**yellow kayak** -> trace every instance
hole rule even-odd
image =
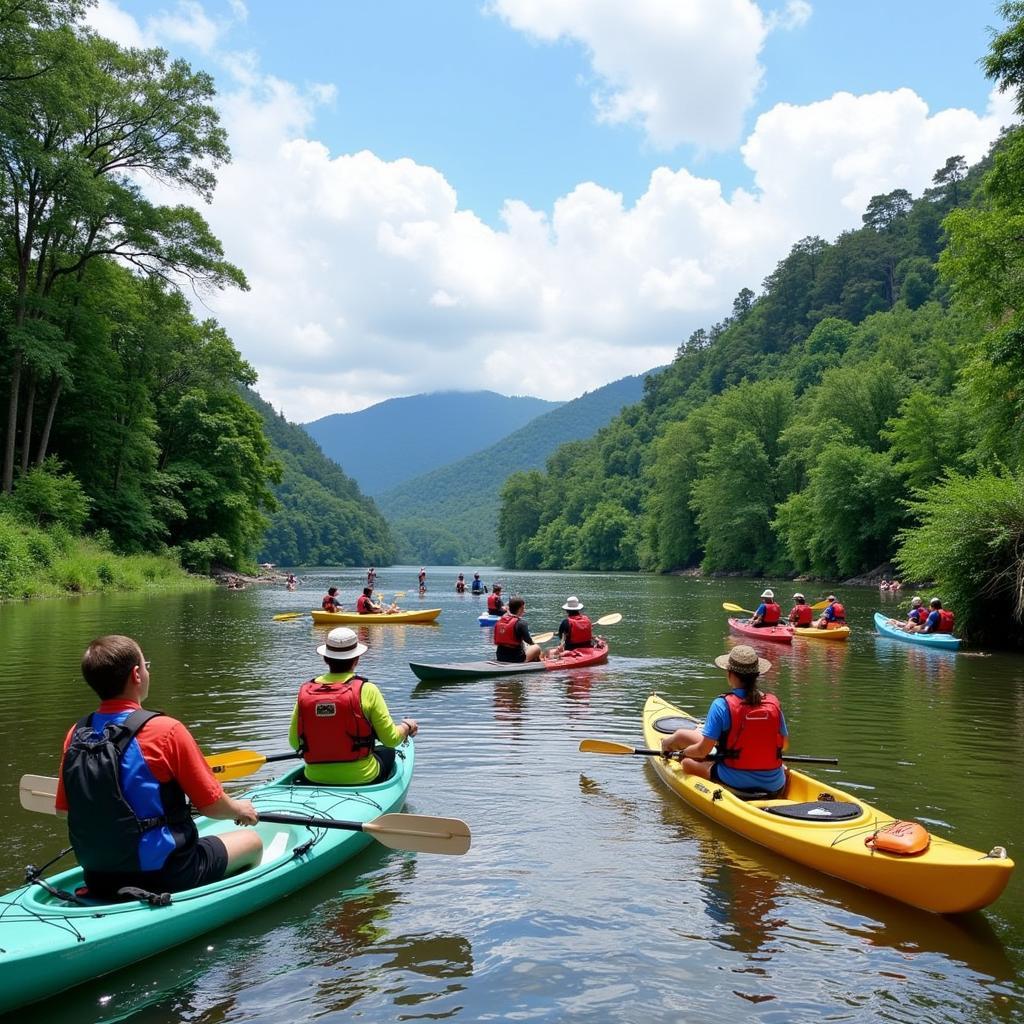
[[[895,822],[893,818],[845,792],[790,768],[785,798],[744,800],[721,784],[684,774],[678,761],[654,757],[649,758],[664,783],[694,809],[744,837],[816,870],[935,913],[958,913],[983,908],[999,897],[1009,880],[1015,865],[1000,846],[985,854],[934,835],[925,851],[913,854],[885,852],[877,844],[892,832],[875,836]],[[660,750],[661,737],[681,726],[696,725],[690,715],[654,694],[645,703],[643,722],[646,747]]]
[[[408,623],[425,623],[432,622],[437,619],[441,612],[441,608],[399,611],[391,614],[362,614],[355,612],[330,612],[319,610],[310,611],[315,624],[385,624]]]
[[[812,627],[804,628],[792,628],[793,637],[811,640],[844,641],[850,636],[851,630],[847,625],[830,629],[820,629]]]

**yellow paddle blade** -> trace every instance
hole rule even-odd
[[[632,755],[635,751],[635,747],[620,743],[597,739],[583,739],[579,745],[579,752],[619,755]]]
[[[810,606],[812,610],[817,611],[821,611],[828,606],[828,600],[824,600]]]
[[[616,612],[607,614],[596,620],[596,625],[603,626],[613,625],[621,622],[623,617],[621,613]]]
[[[54,804],[57,788],[57,778],[26,774],[20,779],[19,788],[20,804],[24,809],[35,812],[56,815],[57,811]]]
[[[723,602],[722,606],[724,610],[751,615],[755,613],[748,609],[743,608],[736,604],[729,602]]]
[[[551,640],[555,636],[554,632],[544,632],[546,633],[539,634],[533,637],[534,642],[538,644],[542,644]]]
[[[406,592],[402,591],[404,592],[397,592],[394,596],[392,600],[396,600],[402,597],[406,596]]]
[[[308,613],[302,612],[296,612],[292,613],[284,613],[273,615],[273,621],[283,621],[292,619],[306,615]]]
[[[223,782],[245,777],[255,772],[267,762],[267,756],[254,751],[244,750],[239,750],[206,757],[207,762],[219,782]]]

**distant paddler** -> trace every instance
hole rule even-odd
[[[464,574],[460,572],[458,575],[455,588],[456,592],[460,594],[464,593],[466,589]]]
[[[800,592],[793,594],[794,605],[788,616],[788,621],[789,625],[795,628],[811,628],[814,615],[812,607],[806,603],[805,596]]]
[[[337,598],[338,590],[337,586],[330,586],[322,600],[322,610],[329,612],[337,612],[343,610],[343,603]]]
[[[486,585],[481,579],[478,571],[474,576],[471,586],[471,593],[475,595],[486,593]]]
[[[769,628],[778,626],[781,619],[781,607],[775,602],[773,590],[767,588],[762,592],[761,600],[753,616],[749,621],[749,625],[758,628]]]
[[[363,588],[362,595],[357,599],[356,610],[359,614],[392,614],[398,610],[396,605],[393,603],[388,607],[375,603],[372,599],[373,590],[368,586]]]
[[[556,632],[560,642],[558,646],[547,653],[547,657],[558,657],[565,651],[595,646],[591,619],[583,613],[584,606],[575,594],[567,599],[562,608],[566,613]]]
[[[814,624],[815,628],[822,629],[839,628],[846,625],[845,610],[844,606],[839,602],[833,593],[827,596],[827,604],[820,617]]]
[[[505,614],[506,610],[502,597],[502,585],[495,583],[492,588],[492,592],[487,599],[487,614],[499,616]]]

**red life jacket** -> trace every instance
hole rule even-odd
[[[567,616],[568,628],[568,635],[566,639],[569,646],[573,647],[591,644],[593,637],[591,620],[584,614]]]
[[[780,704],[773,694],[764,694],[761,703],[756,706],[748,705],[738,696],[730,692],[723,695],[730,712],[730,727],[724,743],[720,743],[720,748],[724,747],[722,763],[730,768],[749,771],[760,771],[773,770],[782,766],[781,756],[784,740],[781,730],[782,717]]]
[[[926,622],[928,613],[926,609],[919,607],[911,610],[907,619],[914,624],[923,626]]]
[[[487,606],[489,614],[501,614],[502,600],[500,595],[496,593],[491,593],[487,599]]]
[[[795,605],[790,614],[790,619],[797,628],[807,628],[811,626],[813,619],[813,609],[807,604]]]
[[[494,641],[496,645],[520,649],[522,642],[516,635],[516,626],[520,617],[507,612],[494,625]]]
[[[830,606],[832,610],[832,616],[831,621],[838,623],[845,623],[845,609],[843,605],[837,601]]]
[[[766,625],[773,626],[779,623],[781,616],[781,607],[773,601],[765,604],[765,611],[762,620]]]
[[[357,600],[356,609],[359,614],[373,613],[372,602],[365,594],[361,594]]]
[[[298,735],[305,762],[309,764],[326,763],[347,763],[361,760],[368,756],[374,747],[375,733],[361,706],[361,688],[366,679],[354,674],[345,684],[325,684],[313,679],[301,686],[298,697]]]
[[[322,609],[328,611],[335,611],[335,606],[336,598],[328,594],[323,597],[322,602]]]
[[[939,621],[935,630],[936,633],[952,633],[954,625],[954,613],[945,609],[938,609]]]

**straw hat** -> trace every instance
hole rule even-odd
[[[570,596],[565,603],[561,606],[563,610],[574,612],[583,610],[584,606],[579,600],[577,596]]]
[[[347,627],[338,627],[330,631],[325,643],[317,647],[317,653],[324,658],[341,661],[348,660],[360,656],[369,649],[365,644],[360,643],[354,630]]]
[[[739,675],[751,675],[764,673],[771,669],[772,665],[770,661],[760,658],[752,647],[745,645],[737,645],[729,652],[716,658],[715,662],[716,666],[724,670],[734,672]]]

